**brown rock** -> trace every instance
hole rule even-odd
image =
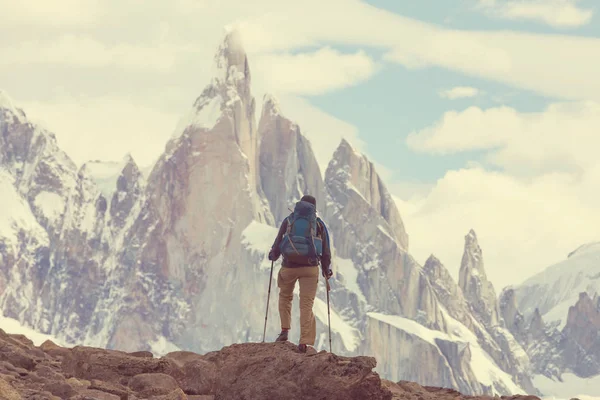
[[[66,382],[67,382],[74,387],[81,388],[87,388],[91,386],[91,382],[87,380],[79,379],[73,377],[66,380]]]
[[[92,389],[83,389],[75,396],[69,400],[92,400],[90,399],[99,400],[122,400],[119,396],[101,391]]]
[[[149,358],[153,358],[154,356],[152,352],[146,351],[140,351],[136,352],[128,353],[129,355],[134,357]]]
[[[35,372],[38,376],[46,378],[52,380],[56,381],[57,380],[63,380],[65,379],[64,375],[60,373],[60,370],[53,368],[49,367],[48,365],[42,364],[38,364],[35,368]]]
[[[18,347],[12,344],[6,342],[0,341],[0,361],[5,361],[15,367],[18,367],[30,370],[35,366],[35,362],[32,356],[28,354],[24,351]]]
[[[150,396],[165,395],[170,393],[179,388],[178,384],[172,376],[160,373],[151,373],[147,374],[139,374],[132,378],[129,383],[129,387],[134,391],[144,396]]]
[[[5,380],[1,378],[0,379],[0,400],[21,400],[22,398],[21,396],[11,384]]]
[[[24,393],[24,398],[25,398],[29,400],[64,400],[59,397],[53,395],[49,392],[45,391],[39,392],[40,391],[33,393],[26,392],[28,393]]]
[[[39,348],[44,352],[49,355],[55,357],[63,357],[70,352],[70,349],[63,347],[60,346],[56,344],[50,340],[46,340]]]
[[[67,399],[77,393],[72,386],[68,383],[63,381],[64,382],[54,382],[44,385],[43,389],[53,394],[54,395],[64,399]]]
[[[101,391],[119,396],[122,399],[127,399],[130,392],[127,387],[119,384],[113,383],[104,382],[99,380],[93,380],[89,386],[90,389],[100,390]]]
[[[283,398],[291,400],[300,399],[315,399],[342,400],[357,399],[388,400],[392,398],[391,392],[382,386],[379,376],[372,371],[376,364],[375,358],[367,357],[347,358],[324,352],[311,356],[299,353],[293,344],[288,342],[267,344],[251,343],[230,346],[207,356],[207,361],[215,363],[220,367],[215,400],[228,399],[253,399],[257,398],[272,399]],[[339,365],[338,361],[347,361],[351,363]]]
[[[215,393],[216,388],[218,371],[214,363],[205,360],[203,356],[190,352],[181,351],[168,354],[164,357],[174,360],[178,367],[183,371],[183,375],[177,379],[179,385],[185,393],[193,395],[205,395]]]
[[[71,350],[63,360],[62,367],[64,372],[78,378],[90,379],[97,379],[102,381],[127,385],[132,377],[140,374],[149,373],[162,373],[177,377],[181,375],[181,372],[176,365],[173,360],[135,357],[119,351],[98,349],[89,347],[77,346]]]
[[[168,394],[159,396],[153,396],[148,399],[150,400],[189,400],[189,397],[180,389],[176,389]]]
[[[28,338],[24,335],[20,334],[8,334],[9,337],[20,343],[23,347],[27,347],[29,348],[34,347],[34,343]]]

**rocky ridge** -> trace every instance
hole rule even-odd
[[[376,360],[370,357],[345,357],[323,351],[300,354],[292,343],[256,343],[234,344],[204,355],[183,351],[173,352],[158,358],[148,351],[127,352],[80,346],[66,348],[47,341],[36,347],[26,336],[8,334],[0,329],[0,400],[38,399],[55,400],[133,400],[138,399],[161,400],[184,400],[301,399],[305,400],[318,399],[428,400],[463,399],[493,399],[489,397],[469,397],[452,390],[422,386],[409,382],[395,383],[381,379],[373,370]],[[505,398],[536,400],[534,396],[513,396]]]

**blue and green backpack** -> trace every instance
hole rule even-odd
[[[303,201],[296,202],[296,204],[293,212],[288,217],[287,229],[282,239],[280,246],[281,253],[285,259],[295,264],[306,265],[318,265],[323,249],[323,239],[317,236],[318,226],[318,218],[316,214],[316,208],[313,204]]]

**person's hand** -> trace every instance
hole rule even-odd
[[[323,269],[322,268],[322,272],[323,276],[327,279],[330,279],[333,275],[333,271],[329,268]]]
[[[271,261],[275,261],[279,258],[277,257],[276,257],[272,249],[269,253],[268,258]]]

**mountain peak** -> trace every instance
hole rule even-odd
[[[426,268],[436,266],[441,264],[441,261],[433,254],[431,254],[427,259],[425,263],[424,268]]]
[[[282,114],[279,100],[273,95],[269,93],[268,93],[263,96],[263,114],[268,111],[270,115],[278,115],[282,116]]]
[[[234,83],[238,81],[250,81],[250,71],[248,67],[248,62],[241,35],[237,29],[230,29],[226,34],[223,41],[220,45],[214,57],[214,67],[216,71],[215,76],[220,83]]]
[[[13,117],[22,122],[26,118],[25,114],[22,109],[17,106],[12,98],[8,94],[5,90],[0,89],[0,110],[9,111],[13,116]]]
[[[497,298],[492,283],[488,281],[485,271],[481,247],[479,245],[475,231],[472,228],[465,237],[464,250],[459,273],[459,285],[465,296],[473,306],[481,321],[492,326],[498,323],[500,313]]]
[[[338,150],[343,150],[348,151],[359,157],[363,158],[364,156],[359,153],[351,144],[347,139],[343,138],[342,138],[338,147]]]

